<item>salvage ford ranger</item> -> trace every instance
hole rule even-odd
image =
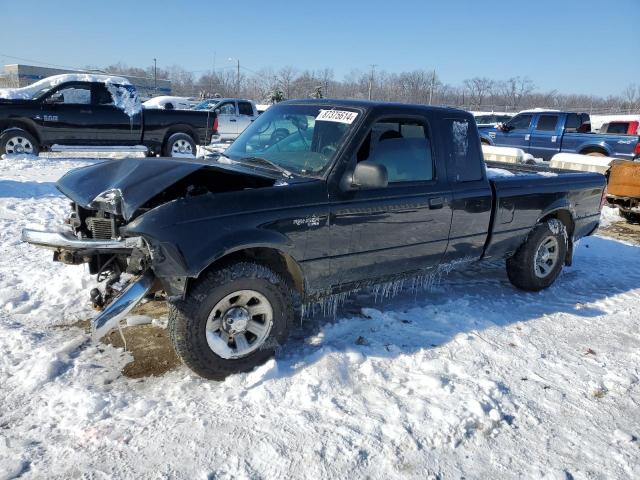
[[[142,145],[146,147],[149,157],[158,154],[173,157],[192,156],[196,154],[197,145],[206,145],[217,132],[216,112],[147,109],[142,106],[134,86],[125,78],[106,75],[86,74],[63,74],[46,78],[26,87],[0,89],[0,155],[25,154],[36,154],[55,145],[92,146],[109,147]]]
[[[534,292],[550,286],[572,258],[575,242],[598,228],[606,178],[596,173],[519,174],[488,179],[473,115],[460,110],[412,105],[321,99],[283,102],[270,108],[243,132],[224,154],[212,159],[128,159],[100,163],[70,171],[57,182],[58,189],[73,201],[67,229],[57,232],[23,230],[23,241],[53,250],[54,260],[70,264],[86,263],[106,286],[90,292],[94,304],[103,309],[92,322],[94,336],[101,337],[114,328],[145,295],[162,291],[170,305],[169,331],[174,347],[185,364],[205,378],[221,378],[233,372],[247,371],[267,360],[284,341],[302,305],[371,285],[432,273],[477,260],[505,258],[508,277],[516,287]]]

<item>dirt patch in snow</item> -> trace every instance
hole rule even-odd
[[[620,221],[609,224],[608,226],[599,228],[598,233],[601,235],[616,239],[625,241],[636,244],[640,244],[640,224],[631,224],[625,221]]]
[[[123,375],[129,378],[139,378],[162,375],[175,368],[181,364],[172,346],[166,329],[151,325],[141,325],[121,329],[126,342],[126,349],[133,357],[133,361],[124,366],[122,371]],[[104,342],[117,348],[123,348],[124,346],[120,333],[116,330],[105,337]]]

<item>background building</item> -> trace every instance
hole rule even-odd
[[[87,73],[87,71],[79,70],[70,70],[37,66],[18,64],[4,65],[4,72],[0,73],[0,88],[7,87],[13,88],[26,86],[47,77],[60,74],[73,73]],[[159,95],[171,95],[172,88],[170,80],[162,79],[153,80],[153,78],[118,75],[128,79],[136,88],[140,97],[143,100]],[[90,73],[109,73],[95,70]]]

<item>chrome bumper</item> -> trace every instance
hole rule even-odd
[[[125,252],[144,245],[141,237],[135,237],[117,240],[83,239],[76,237],[71,231],[53,232],[22,229],[22,241],[38,246],[55,250],[86,251],[120,251]]]
[[[92,335],[96,341],[117,327],[119,322],[127,316],[131,311],[144,297],[151,289],[155,281],[155,277],[151,270],[147,270],[144,274],[135,281],[133,281],[123,290],[121,294],[117,297],[96,317],[92,321]]]

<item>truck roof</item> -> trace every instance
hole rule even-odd
[[[321,98],[323,99],[297,99],[287,100],[279,103],[276,105],[289,104],[322,105],[322,106],[331,105],[355,108],[359,108],[369,110],[391,109],[406,110],[422,110],[457,113],[463,113],[467,115],[472,116],[470,112],[457,108],[419,104],[365,100],[339,99]]]

